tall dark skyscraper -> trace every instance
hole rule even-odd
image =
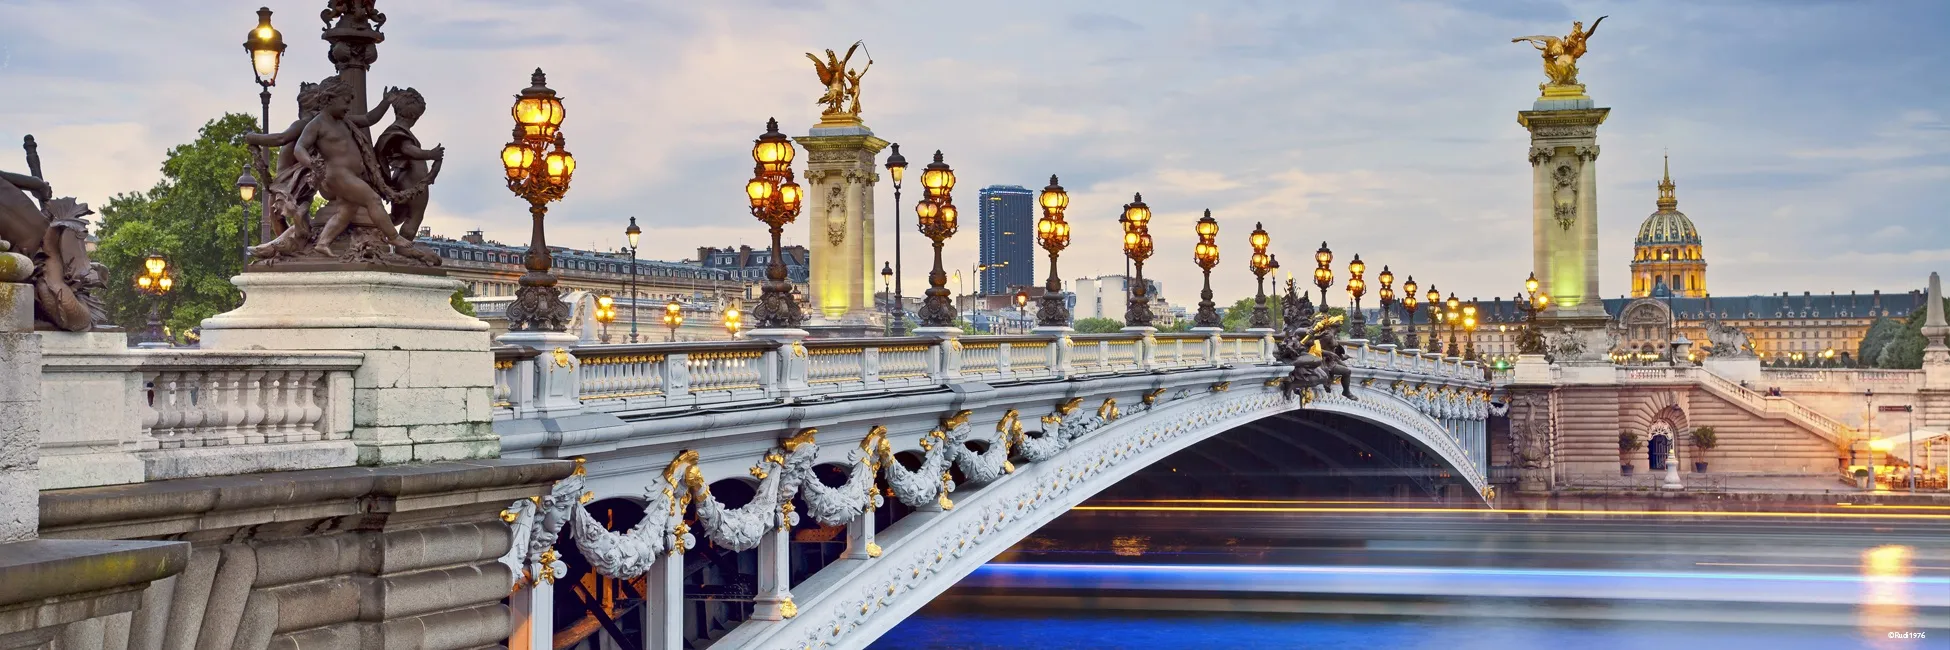
[[[1015,185],[993,185],[980,190],[980,263],[989,267],[981,272],[979,290],[982,295],[999,295],[1008,291],[1008,287],[1035,284],[1034,259],[1034,217],[1035,195],[1031,190]]]

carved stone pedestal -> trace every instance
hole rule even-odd
[[[485,322],[453,310],[449,298],[463,283],[437,274],[364,271],[332,272],[247,272],[232,280],[247,295],[243,306],[203,321],[203,349],[325,350],[362,352],[365,361],[354,374],[353,438],[361,465],[423,461],[497,457],[500,445],[491,428],[493,361]]]
[[[809,228],[806,243],[811,253],[809,284],[812,326],[844,329],[849,325],[862,334],[879,325],[874,299],[878,270],[874,258],[874,185],[879,179],[876,155],[888,145],[855,117],[835,123],[822,122],[794,142],[807,151],[805,210],[800,218]]]
[[[1528,159],[1533,168],[1533,269],[1545,292],[1554,300],[1545,315],[1572,318],[1606,318],[1599,286],[1596,162],[1600,149],[1596,142],[1597,127],[1605,121],[1610,108],[1600,108],[1578,87],[1554,87],[1534,102],[1532,110],[1519,112],[1518,123],[1529,130],[1531,137]]]

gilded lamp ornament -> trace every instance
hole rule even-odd
[[[771,240],[770,261],[766,269],[767,281],[763,286],[759,305],[751,311],[760,328],[794,328],[804,321],[803,312],[794,296],[782,255],[782,233],[785,226],[793,222],[800,212],[803,195],[800,187],[794,180],[791,164],[795,154],[794,146],[788,138],[779,132],[776,119],[768,119],[766,132],[754,141],[752,153],[755,163],[754,176],[747,184],[747,196],[753,216],[768,226]]]
[[[952,192],[955,182],[953,170],[944,161],[942,153],[937,149],[931,163],[923,169],[921,180],[925,191],[924,198],[916,204],[917,222],[922,233],[931,240],[933,247],[933,267],[929,275],[929,288],[919,314],[922,325],[929,328],[953,328],[958,314],[950,299],[950,293],[946,286],[948,276],[943,265],[942,254],[945,241],[956,233],[958,226],[958,212],[952,201]]]
[[[1220,254],[1217,238],[1219,227],[1210,210],[1206,209],[1203,215],[1196,223],[1195,229],[1198,239],[1194,252],[1194,263],[1201,268],[1203,284],[1196,314],[1194,320],[1194,326],[1202,328],[1218,328],[1223,326],[1221,318],[1216,311],[1211,284],[1211,271],[1219,262]]]
[[[1143,264],[1153,251],[1153,242],[1147,228],[1152,214],[1143,200],[1140,193],[1134,193],[1133,201],[1125,205],[1120,221],[1124,226],[1123,251],[1134,266],[1135,274],[1125,316],[1126,327],[1151,327],[1153,322],[1147,285],[1143,277]]]
[[[565,195],[576,167],[574,156],[566,149],[565,139],[559,128],[565,115],[560,96],[546,86],[545,73],[537,67],[531,78],[531,86],[518,94],[511,112],[514,119],[513,140],[503,147],[501,154],[508,189],[529,203],[531,216],[531,241],[524,259],[525,273],[521,277],[515,299],[506,310],[510,331],[564,331],[570,316],[569,306],[562,301],[545,236],[544,226],[548,203],[560,199]]]
[[[1037,324],[1041,327],[1070,327],[1071,314],[1062,293],[1062,283],[1058,274],[1057,265],[1059,254],[1070,243],[1070,228],[1063,218],[1069,202],[1069,196],[1060,184],[1056,175],[1052,175],[1049,183],[1041,192],[1038,201],[1044,213],[1036,225],[1039,244],[1048,252],[1050,259],[1049,274],[1045,284],[1045,292],[1039,302]]]

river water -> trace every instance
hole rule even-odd
[[[1622,648],[1950,648],[1950,517],[1939,514],[1910,518],[1589,516],[1585,513],[1514,518],[1506,514],[1457,513],[1420,515],[1175,511],[1139,508],[1124,511],[1071,513],[968,577],[877,641],[875,650],[994,648],[1109,649],[1174,648],[1572,648],[1578,650]]]

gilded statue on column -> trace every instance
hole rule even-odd
[[[1602,16],[1594,22],[1589,30],[1584,30],[1582,21],[1574,21],[1572,31],[1562,38],[1548,35],[1537,35],[1513,38],[1512,42],[1529,42],[1541,52],[1545,72],[1549,80],[1548,86],[1578,86],[1576,61],[1587,52],[1587,40],[1606,16]]]
[[[825,50],[825,60],[812,52],[805,55],[813,61],[819,80],[827,89],[816,102],[825,106],[822,115],[827,118],[842,117],[856,119],[861,110],[859,98],[861,80],[873,63],[869,52],[867,64],[858,70],[848,69],[852,56],[864,46],[864,41],[857,41],[841,56],[831,49]]]

